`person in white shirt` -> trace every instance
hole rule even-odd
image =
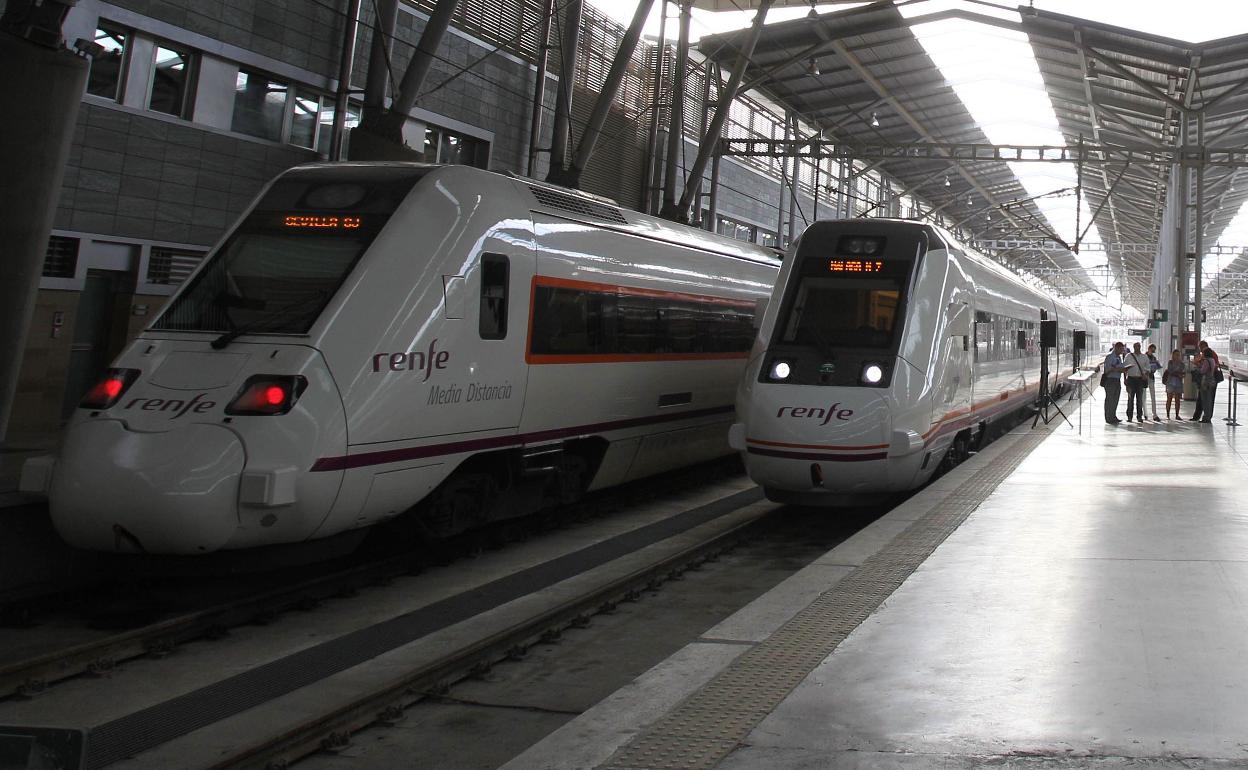
[[[1127,394],[1126,419],[1132,421],[1133,408],[1139,422],[1144,422],[1143,394],[1146,387],[1149,373],[1149,359],[1141,351],[1139,342],[1133,344],[1133,350],[1125,355],[1123,363],[1125,367]]]
[[[1149,370],[1147,374],[1147,386],[1152,414],[1152,420],[1160,422],[1156,407],[1156,380],[1157,372],[1163,367],[1156,355],[1156,344],[1150,344],[1147,349],[1147,356],[1149,360]]]

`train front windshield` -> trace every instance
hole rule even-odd
[[[346,168],[298,169],[275,182],[244,221],[208,259],[208,263],[174,299],[153,326],[156,330],[281,334],[305,334],[412,187],[429,170],[425,168]]]
[[[787,312],[778,328],[780,343],[809,346],[824,350],[836,348],[891,348],[899,331],[902,299],[913,261],[889,259],[883,255],[883,240],[867,241],[871,253],[864,255],[863,239],[856,239],[853,245],[846,243],[831,256],[807,256],[798,267],[795,286],[791,286],[787,306]],[[838,252],[848,252],[849,256],[840,256]]]

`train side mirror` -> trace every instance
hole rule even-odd
[[[755,300],[754,313],[752,319],[752,325],[755,330],[761,328],[762,320],[769,303],[769,297],[761,297]]]

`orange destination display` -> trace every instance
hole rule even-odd
[[[361,227],[361,218],[357,216],[317,215],[298,215],[293,214],[283,216],[283,227],[299,229],[357,229]]]
[[[874,273],[881,272],[884,268],[885,262],[877,260],[841,259],[831,259],[828,266],[829,272],[852,273]]]

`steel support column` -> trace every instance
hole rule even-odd
[[[794,156],[793,161],[792,172],[788,181],[789,186],[788,227],[788,245],[792,244],[795,236],[796,222],[796,214],[798,206],[798,193],[800,177],[801,158]],[[797,116],[791,112],[786,117],[786,122],[791,122],[792,126],[791,131],[793,138],[799,138]]]
[[[718,200],[720,169],[721,157],[717,152],[713,157],[711,164],[711,173],[708,203],[708,222],[705,227],[712,232],[718,232]],[[721,67],[716,63],[712,63],[712,71],[716,88],[716,104],[721,99],[724,91]],[[721,131],[719,136],[723,136]]]
[[[778,247],[783,250],[787,247],[785,235],[785,191],[788,174],[789,155],[785,154],[780,157],[781,172],[779,182],[777,205],[777,221],[776,230]],[[791,132],[790,122],[786,113],[784,127],[784,139],[787,143],[791,138]]]
[[[540,34],[530,125],[529,144],[526,171],[527,176],[534,177],[537,157],[540,151],[541,131],[543,121],[545,93],[551,27],[554,14],[554,0],[545,0],[543,7],[543,16]]]
[[[395,98],[386,116],[384,136],[394,142],[402,144],[402,130],[428,75],[442,38],[449,27],[458,0],[437,0],[412,57],[401,81],[398,94]]]
[[[658,130],[662,110],[663,76],[666,63],[666,47],[665,32],[669,0],[660,0],[660,25],[656,50],[651,105],[651,120],[648,128],[646,162],[642,197],[643,211],[650,214],[657,214],[659,169]]]
[[[569,147],[571,124],[571,111],[580,35],[580,24],[583,8],[583,0],[570,0],[565,7],[563,34],[561,38],[560,51],[561,64],[552,135],[551,158],[547,179],[551,179],[558,171],[562,171],[566,164]]]
[[[1204,115],[1202,111],[1196,116],[1197,132],[1197,145],[1201,150],[1201,156],[1195,166],[1195,196],[1194,213],[1195,217],[1194,248],[1195,255],[1194,264],[1194,301],[1193,327],[1199,337],[1202,331],[1203,257],[1204,231],[1204,209],[1203,205],[1204,191]]]
[[[591,157],[600,136],[611,106],[617,95],[647,19],[654,0],[640,0],[630,25],[626,31],[584,130],[571,165],[565,170],[552,166],[550,181],[576,188],[580,186],[580,178]]]
[[[688,63],[688,46],[691,18],[692,0],[679,0],[680,13],[677,52],[672,82],[664,177],[663,203],[659,214],[664,218],[687,221],[687,207],[683,216],[676,207],[676,188],[679,172],[679,161],[683,155],[684,133],[684,112],[686,71]]]
[[[345,125],[348,109],[354,58],[358,29],[361,0],[348,0],[341,45],[337,87],[335,97],[335,108],[332,127],[330,148],[328,158],[332,161],[342,161],[345,135]]]
[[[743,48],[740,53],[728,83],[722,91],[706,133],[701,139],[697,154],[689,172],[689,179],[696,179],[701,177],[712,154],[716,151],[723,128],[727,119],[730,106],[735,99],[753,52],[761,33],[762,27],[773,0],[760,0],[759,6]],[[686,188],[676,209],[676,219],[680,218],[683,212],[686,217],[689,209],[691,192],[690,185],[686,184]]]
[[[394,35],[398,10],[398,0],[375,0],[376,17],[374,21],[368,68],[366,78],[361,124],[371,131],[378,121],[382,120],[385,111],[387,93],[390,83],[389,74]]]

